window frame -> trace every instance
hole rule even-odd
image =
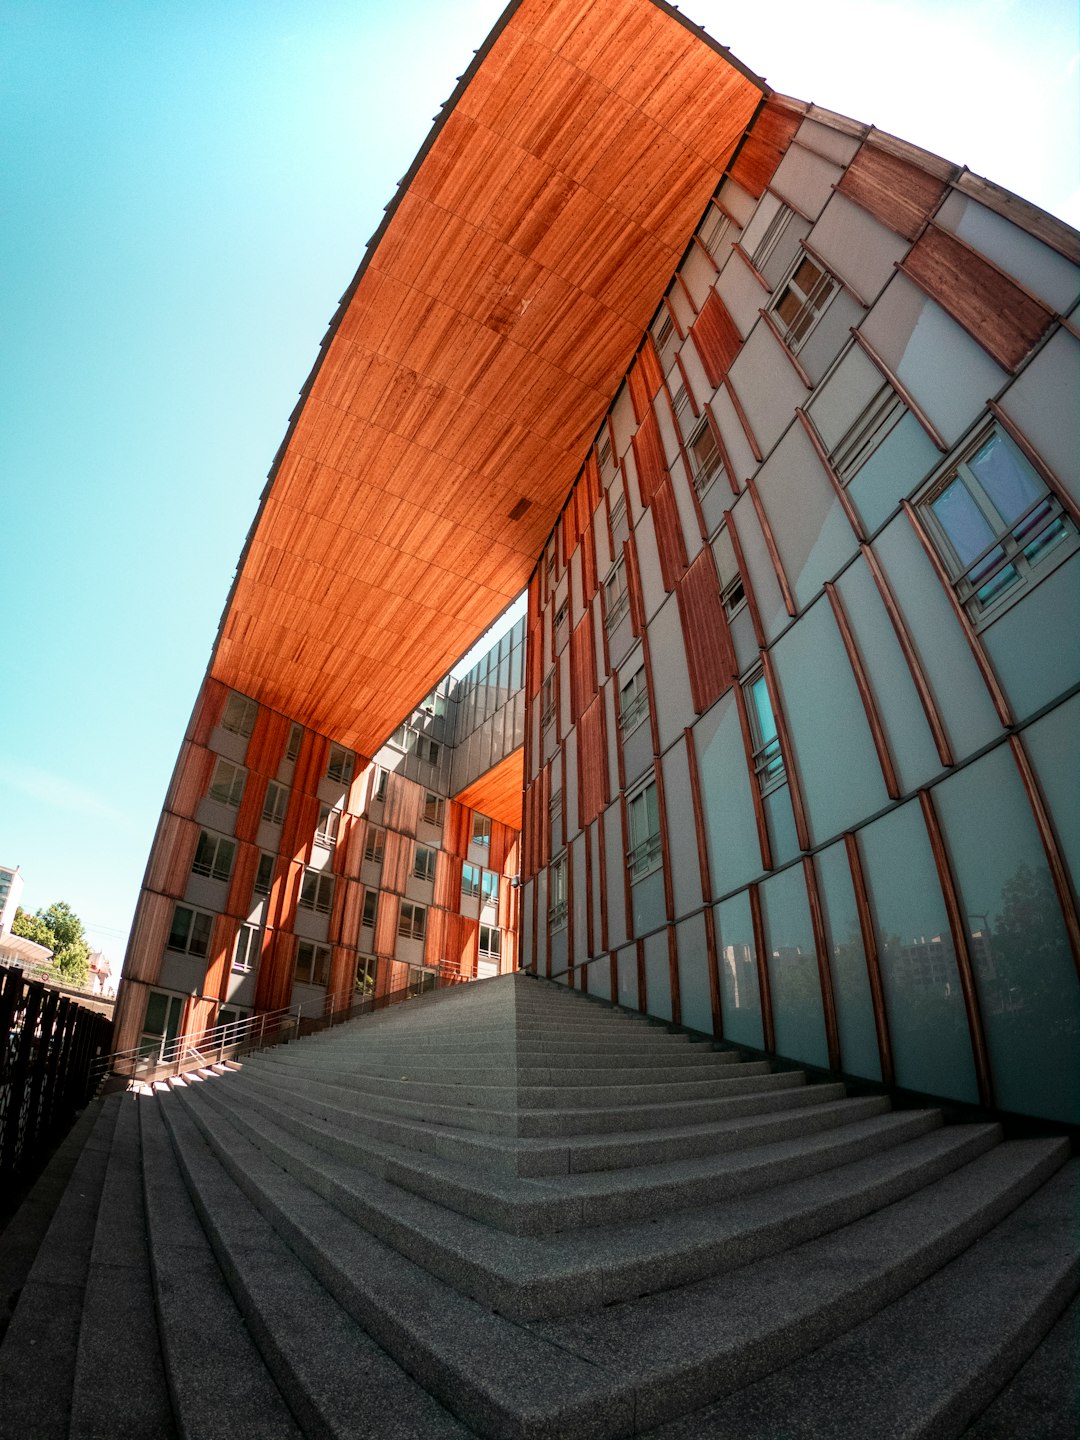
[[[434,883],[437,859],[437,850],[431,847],[417,844],[415,848],[412,874],[414,878]]]
[[[273,852],[263,851],[260,856],[253,882],[253,895],[269,895],[273,884],[276,856]],[[268,870],[264,885],[262,878],[264,869]],[[264,862],[269,862],[267,866]]]
[[[325,778],[342,784],[349,784],[353,778],[355,762],[355,754],[350,750],[336,743],[332,743],[328,754],[326,774]]]
[[[317,824],[314,836],[315,842],[328,849],[333,849],[337,843],[342,812],[339,808],[321,802]]]
[[[167,951],[178,954],[184,954],[196,959],[204,959],[208,957],[215,915],[198,907],[181,902],[176,902],[166,946]],[[177,933],[177,920],[182,911],[190,917],[184,944],[173,944],[174,937]],[[197,921],[204,921],[206,925],[198,925]],[[192,943],[196,941],[200,948]]]
[[[835,277],[814,259],[800,246],[789,269],[769,299],[768,311],[788,349],[795,355],[807,344],[814,330],[841,288]],[[798,277],[804,265],[809,266],[818,276],[807,289]],[[781,308],[790,293],[798,301],[796,310],[787,318],[782,314]]]
[[[605,620],[605,628],[610,635],[617,628],[629,611],[629,588],[624,555],[614,564],[604,582]],[[612,597],[612,586],[616,591],[614,601]]]
[[[331,953],[330,946],[299,938],[294,958],[293,983],[303,983],[325,988],[329,979]],[[309,952],[307,959],[307,977],[300,972],[305,959],[304,951]]]
[[[427,906],[421,903],[410,901],[403,899],[400,903],[397,928],[398,935],[403,938],[421,941],[425,940]],[[407,920],[405,912],[409,912]]]
[[[425,823],[439,827],[443,826],[445,815],[445,798],[435,792],[427,791],[422,814],[422,818]]]
[[[332,911],[335,887],[335,877],[332,872],[325,870],[317,870],[309,867],[304,870],[297,902],[298,907],[317,913],[329,915]]]
[[[377,921],[379,892],[375,887],[369,887],[365,890],[361,918],[361,928],[370,928],[374,930]],[[370,909],[370,920],[368,917]]]
[[[745,701],[752,746],[752,764],[760,793],[763,797],[787,783],[786,762],[779,735],[763,665],[758,664],[739,682]],[[762,696],[768,705],[768,716],[764,714],[759,703]]]
[[[619,692],[619,722],[621,733],[625,739],[649,719],[651,711],[647,677],[643,660],[624,683],[620,675]],[[633,688],[633,693],[628,704],[626,700],[626,692]]]
[[[369,825],[365,840],[363,855],[363,862],[382,864],[384,859],[386,832],[383,827]]]
[[[480,924],[478,928],[478,957],[486,959],[501,960],[501,934],[498,926]],[[487,938],[487,943],[485,946],[485,931]]]
[[[568,923],[567,876],[567,855],[565,850],[550,863],[548,871],[548,918],[549,928],[553,930],[563,928]]]
[[[247,775],[246,768],[219,755],[207,791],[207,798],[236,810],[240,806],[246,785]],[[224,779],[225,772],[229,772],[228,780]]]
[[[658,796],[655,773],[650,773],[644,780],[633,787],[626,795],[628,839],[630,843],[627,855],[627,866],[633,884],[662,868],[662,845]],[[640,838],[634,838],[641,814],[648,823]],[[654,816],[656,822],[654,830],[651,823]],[[648,800],[652,792],[652,805]]]
[[[491,818],[478,812],[473,812],[470,843],[489,848],[491,843],[492,825]]]
[[[200,833],[191,867],[191,873],[214,880],[227,882],[231,877],[236,855],[236,839],[203,828]],[[207,843],[212,849],[213,853],[209,861],[200,859],[200,852],[204,847]],[[228,852],[227,862],[222,863],[221,856],[223,848]]]
[[[298,758],[303,741],[304,733],[304,727],[297,722],[292,722],[284,754],[285,760],[294,761]]]
[[[462,897],[476,898],[480,896],[481,886],[482,867],[478,866],[466,861],[462,864],[461,893]]]
[[[944,463],[915,499],[915,506],[927,533],[948,574],[957,597],[977,630],[991,624],[1077,550],[1080,536],[1057,496],[999,423],[981,423],[967,441]],[[985,481],[980,479],[971,462],[983,454],[995,441],[1001,444],[1028,488],[1037,491],[1036,497],[1010,521],[1005,521]],[[966,563],[935,504],[958,483],[993,538]],[[991,580],[1012,570],[1013,579],[991,594],[983,596]],[[1056,536],[1040,546],[1036,554],[1029,554],[1039,542],[1056,530]]]
[[[234,945],[230,972],[240,974],[248,974],[257,969],[261,952],[260,947],[261,927],[244,922],[240,925]]]
[[[707,416],[694,429],[686,443],[687,457],[690,463],[692,483],[699,499],[703,498],[718,480],[727,474],[723,455]],[[711,450],[711,456],[705,460],[699,455],[697,447],[702,440],[708,440]]]
[[[259,710],[258,702],[236,691],[230,691],[219,724],[222,729],[246,739],[252,734]]]
[[[262,820],[270,824],[279,825],[283,823],[288,808],[289,796],[289,787],[277,781],[270,780],[267,785],[261,813]]]

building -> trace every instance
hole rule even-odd
[[[762,1051],[904,1089],[1060,1121],[1079,1119],[1076,727],[1078,722],[1078,234],[967,170],[866,126],[776,93],[663,4],[613,0],[578,9],[525,2],[508,10],[455,92],[391,206],[334,321],[263,492],[155,839],[123,974],[117,1046],[254,1007],[338,1003],[359,983],[400,987],[441,965],[478,974],[481,918],[466,907],[466,866],[499,875],[499,958],[633,1007]],[[482,743],[443,754],[438,678],[525,585],[529,595],[522,754],[485,774]],[[475,831],[475,815],[494,817],[490,843]]]
[[[10,936],[11,929],[21,898],[24,882],[19,867],[0,866],[0,937]]]
[[[459,680],[449,677],[437,684],[369,760],[209,680],[203,688],[168,797],[148,869],[125,976],[120,1049],[202,1031],[262,1011],[287,1008],[311,1018],[347,1009],[358,999],[492,975],[516,967],[517,902],[525,628],[523,618]]]

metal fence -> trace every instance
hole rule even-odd
[[[95,1087],[94,1064],[108,1050],[113,1030],[111,1020],[37,980],[27,980],[19,968],[1,967],[0,972],[0,1179],[5,1181],[29,1174],[52,1142],[64,1133],[77,1111],[88,1103]]]

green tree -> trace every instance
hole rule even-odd
[[[12,933],[47,947],[54,952],[51,967],[58,978],[71,985],[80,986],[85,984],[89,976],[91,948],[85,937],[84,927],[79,917],[66,902],[57,901],[31,915],[19,907],[12,925]]]

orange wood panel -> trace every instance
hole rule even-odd
[[[196,822],[166,811],[162,815],[151,851],[144,883],[146,889],[161,892],[178,899],[184,892],[194,857],[200,831]]]
[[[364,754],[369,754],[525,584],[582,462],[582,440],[595,433],[693,229],[758,106],[764,85],[670,9],[642,0],[595,0],[588,8],[526,0],[472,63],[392,204],[348,293],[290,425],[234,585],[211,665],[212,678]],[[637,366],[644,390],[655,393],[656,365],[648,342]],[[586,518],[578,507],[565,523],[562,544],[579,536]]]
[[[711,385],[714,389],[720,385],[737,355],[742,344],[742,336],[723,301],[715,290],[710,290],[692,327],[691,333],[704,369]]]
[[[651,508],[656,535],[663,583],[669,593],[674,590],[686,572],[688,563],[684,535],[670,478],[665,477],[664,481],[655,491]]]
[[[175,902],[171,897],[143,890],[137,904],[123,972],[125,980],[143,980],[153,984],[158,978],[165,946],[170,930]]]
[[[577,728],[578,750],[578,826],[582,829],[598,817],[608,802],[608,778],[606,708],[604,696],[600,693],[582,715]],[[564,812],[569,798],[564,794]]]
[[[925,231],[900,265],[901,270],[950,314],[1004,369],[1014,372],[1054,320],[1049,309],[988,260],[950,234],[932,226]]]
[[[849,164],[836,186],[839,193],[854,201],[889,228],[909,240],[913,240],[937,206],[946,189],[945,181],[909,161],[892,154],[871,143],[864,143]]]
[[[697,714],[704,713],[732,684],[736,663],[726,616],[721,602],[719,582],[712,550],[706,546],[700,553],[677,585],[677,597],[694,709]]]
[[[518,831],[522,825],[524,765],[523,749],[518,747],[454,798],[460,804]]]
[[[731,177],[756,200],[761,197],[802,120],[802,115],[771,99],[762,108],[755,121],[748,137],[743,144],[730,168]]]
[[[642,506],[650,506],[656,490],[667,477],[667,464],[655,413],[650,404],[631,441],[637,472],[639,490]]]

